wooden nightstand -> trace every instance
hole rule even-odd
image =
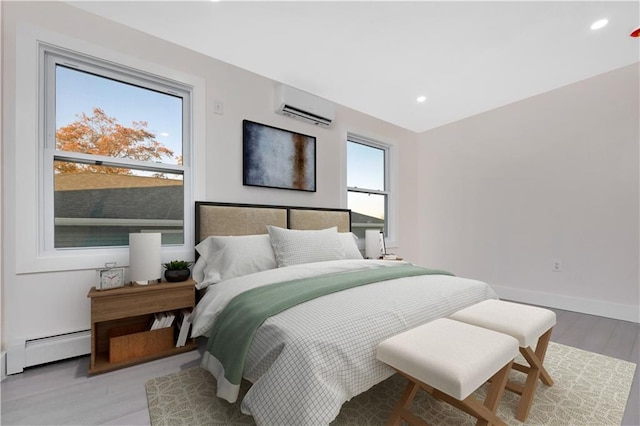
[[[190,339],[185,346],[175,347],[173,327],[150,331],[148,327],[154,313],[171,311],[176,313],[183,308],[193,309],[195,305],[195,281],[190,279],[184,282],[126,286],[121,288],[101,291],[92,288],[88,294],[91,301],[91,358],[88,374],[101,373],[175,354],[192,350],[197,347],[195,340]]]

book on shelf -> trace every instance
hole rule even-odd
[[[172,326],[175,318],[175,314],[172,312],[165,312],[165,316],[163,324],[161,328],[165,328],[170,327]]]
[[[187,309],[182,309],[178,315],[178,321],[176,321],[176,330],[178,337],[176,343],[176,347],[180,347],[185,345],[187,340],[191,324],[190,321],[191,310]]]
[[[165,313],[161,312],[159,312],[154,314],[154,319],[152,324],[150,328],[152,330],[156,330],[162,328],[162,325],[165,319]]]
[[[153,315],[149,328],[151,330],[155,330],[170,327],[173,325],[175,318],[175,312],[158,312]]]

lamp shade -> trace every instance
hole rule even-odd
[[[161,233],[129,233],[130,280],[135,283],[140,284],[147,284],[151,281],[159,281],[162,275],[161,254]]]
[[[373,230],[369,229],[365,231],[365,257],[372,259],[377,259],[384,253],[383,244],[383,240],[384,236],[380,230]]]

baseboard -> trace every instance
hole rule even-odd
[[[83,330],[81,331],[24,341],[15,341],[8,345],[6,358],[7,360],[7,374],[13,374],[22,372],[24,368],[56,361],[78,356],[89,354],[91,349],[91,330]]]
[[[491,285],[498,294],[501,299],[511,300],[517,302],[526,303],[593,315],[636,323],[640,323],[640,306],[626,305],[584,298],[533,291],[501,286]]]

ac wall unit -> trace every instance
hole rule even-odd
[[[324,127],[329,127],[335,116],[335,105],[331,102],[327,100],[292,87],[282,84],[276,87],[274,100],[276,113]]]

